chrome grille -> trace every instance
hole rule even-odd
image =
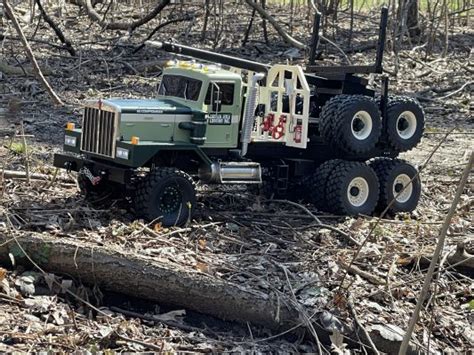
[[[116,113],[91,107],[86,107],[84,112],[81,145],[81,150],[85,152],[106,156],[114,158],[115,156],[116,139],[117,135],[116,129],[118,124],[118,116]]]

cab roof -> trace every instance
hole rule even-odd
[[[194,78],[202,81],[213,80],[233,80],[231,81],[241,80],[241,76],[238,74],[228,70],[223,69],[214,65],[208,65],[198,63],[200,64],[189,64],[189,67],[185,66],[169,66],[164,69],[163,75],[169,74],[174,75],[179,75]],[[198,65],[203,67],[197,67]]]

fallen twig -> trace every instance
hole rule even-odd
[[[6,179],[28,179],[28,175],[30,179],[37,180],[54,181],[54,179],[56,179],[63,182],[74,183],[75,181],[71,177],[61,176],[55,176],[55,174],[51,175],[39,173],[31,173],[29,174],[25,171],[19,171],[5,170],[2,176]]]
[[[351,273],[356,274],[360,276],[373,284],[378,285],[385,285],[386,283],[385,281],[377,276],[371,273],[361,269],[355,265],[353,264],[348,264],[341,260],[339,260],[338,264],[344,269]]]
[[[378,355],[380,354],[369,334],[360,321],[357,315],[354,307],[351,300],[350,299],[347,303],[349,309],[356,324],[361,331],[364,336],[364,340],[369,343],[370,346],[374,352],[374,354]]]

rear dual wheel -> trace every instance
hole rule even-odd
[[[357,155],[371,152],[377,144],[381,135],[382,129],[381,114],[379,110],[380,101],[366,96],[358,95],[337,95],[329,100],[322,108],[320,116],[320,131],[323,138],[326,142],[346,153]],[[387,110],[387,117],[384,128],[386,132],[388,145],[396,152],[403,152],[412,149],[420,142],[424,128],[424,112],[417,100],[409,97],[397,96],[389,99]]]
[[[337,214],[346,215],[371,214],[374,210],[377,204],[379,193],[379,185],[377,176],[371,168],[364,163],[358,162],[350,162],[344,161],[336,166],[331,173],[327,182],[326,191],[326,198],[329,211]]]
[[[377,204],[379,192],[379,188],[377,176],[371,168],[364,163],[339,160],[331,160],[322,164],[315,172],[311,180],[310,194],[312,202],[318,209],[329,212],[344,215],[371,214],[374,210]]]
[[[417,207],[421,192],[421,183],[416,168],[402,159],[378,158],[368,164],[358,162],[353,162],[335,159],[323,163],[307,181],[306,188],[313,204],[320,210],[343,215],[372,214],[375,210],[384,211],[386,208],[388,213],[411,212]]]
[[[409,97],[396,97],[389,100],[387,108],[387,116],[386,127],[388,143],[392,148],[398,152],[405,152],[415,147],[420,141],[422,137],[424,129],[424,112],[417,100]]]
[[[377,175],[380,183],[380,196],[377,208],[381,211],[387,209],[387,213],[408,212],[412,212],[417,206],[421,192],[421,183],[416,168],[404,160],[399,159],[377,158],[370,163],[370,165]]]
[[[374,99],[372,98],[360,95],[338,95],[331,99],[323,106],[320,117],[320,127],[321,133],[326,142],[338,148],[347,153],[354,154],[363,154],[372,151],[375,147],[381,134],[381,122],[379,109]]]

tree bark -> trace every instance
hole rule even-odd
[[[419,22],[419,0],[399,0],[399,12],[401,9],[401,15],[402,17],[406,16],[406,24],[410,38],[414,38],[418,37],[421,33]]]
[[[3,0],[3,4],[6,12],[19,36],[22,43],[25,49],[26,54],[31,62],[33,67],[33,70],[37,78],[42,84],[45,88],[48,93],[54,104],[62,106],[64,105],[61,100],[54,91],[44,76],[38,64],[31,48],[14,13],[13,9],[7,0]]]

